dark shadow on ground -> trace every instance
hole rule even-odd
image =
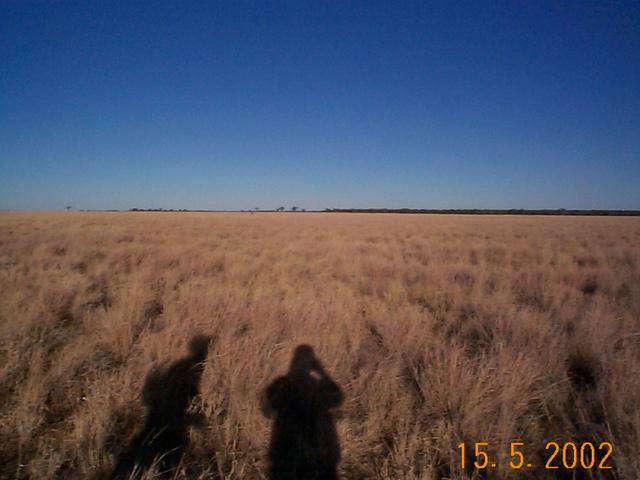
[[[199,392],[199,385],[211,338],[207,336],[195,336],[189,343],[190,351],[189,355],[177,361],[166,369],[160,371],[153,369],[147,376],[142,394],[144,403],[147,409],[147,415],[144,427],[136,436],[127,450],[121,455],[111,477],[115,479],[123,479],[136,478],[155,464],[161,474],[167,476],[172,474],[179,463],[188,443],[188,426],[199,423],[199,418],[187,412],[190,402]]]
[[[343,397],[341,390],[325,371],[309,345],[301,345],[296,348],[287,374],[276,379],[265,391],[263,397],[263,410],[266,416],[274,418],[268,455],[270,480],[291,480],[296,479],[319,480],[330,480],[337,479],[337,466],[340,459],[340,446],[331,410],[341,404]]]

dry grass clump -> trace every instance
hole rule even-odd
[[[479,479],[473,468],[461,469],[458,444],[465,441],[472,464],[474,442],[488,442],[497,466],[488,478],[572,478],[572,472],[544,471],[547,441],[613,443],[612,470],[575,471],[575,478],[640,478],[640,221],[635,218],[417,216],[336,214],[234,214],[104,213],[26,214],[2,213],[0,225],[0,478],[105,478],[146,421],[142,390],[149,371],[166,368],[186,354],[189,340],[198,333],[213,335],[197,396],[189,409],[203,421],[190,427],[190,440],[175,478],[265,479],[270,422],[260,412],[259,395],[274,378],[285,372],[296,345],[310,344],[346,397],[336,416],[342,453],[341,478]],[[524,441],[523,452],[537,468],[515,471],[508,468],[511,441]]]

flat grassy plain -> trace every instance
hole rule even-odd
[[[278,376],[286,372],[295,347],[309,343],[329,375],[341,387],[345,400],[334,413],[341,447],[340,476],[345,479],[598,478],[640,479],[640,218],[598,217],[455,216],[299,213],[0,213],[0,478],[59,479],[105,478],[146,420],[142,391],[149,372],[186,356],[190,339],[199,334],[213,335],[197,394],[189,410],[201,420],[189,429],[189,442],[175,478],[265,479],[271,422],[260,410],[260,393]],[[544,449],[548,441],[611,443],[610,470],[544,470],[552,451]],[[486,442],[495,467],[479,476],[472,467],[474,442]],[[510,444],[517,440],[531,468],[510,469]],[[467,468],[460,468],[460,442],[466,442]],[[562,465],[560,453],[552,464]]]

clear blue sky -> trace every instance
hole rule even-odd
[[[67,205],[80,209],[147,207],[233,209],[298,205],[309,209],[331,207],[498,208],[591,208],[640,209],[640,2],[383,2],[244,2],[32,2],[4,0],[0,4],[0,209],[59,209]]]

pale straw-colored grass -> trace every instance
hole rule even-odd
[[[302,342],[312,345],[326,370],[341,387],[346,399],[336,414],[342,452],[342,478],[473,479],[473,469],[461,470],[458,443],[488,442],[498,464],[488,478],[572,478],[541,469],[548,457],[546,442],[612,442],[614,470],[577,471],[576,478],[640,478],[640,218],[463,216],[290,213],[67,213],[61,214],[1,213],[0,226],[0,478],[102,478],[145,421],[141,390],[152,366],[167,365],[186,354],[189,339],[200,332],[214,336],[193,410],[204,416],[204,425],[193,429],[179,478],[264,479],[270,424],[260,411],[259,396],[269,382],[286,371],[293,349]],[[522,440],[524,453],[537,468],[514,471],[508,467],[510,443]]]

